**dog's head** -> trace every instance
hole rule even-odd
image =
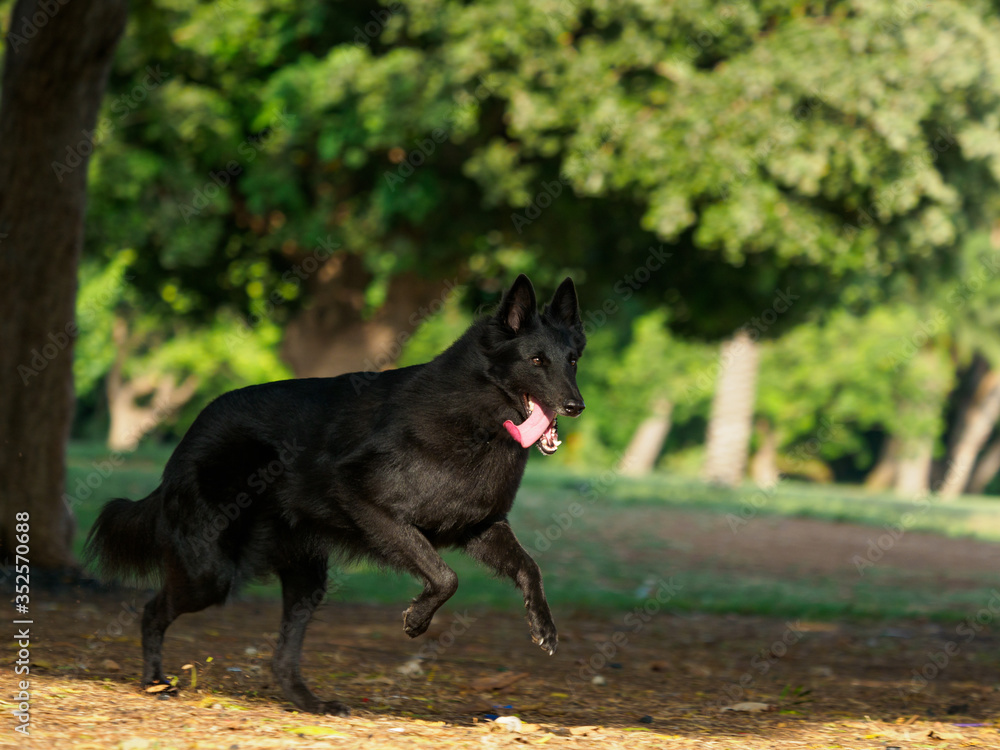
[[[491,359],[491,378],[508,396],[518,414],[518,420],[507,420],[504,425],[513,438],[526,447],[537,442],[539,449],[546,454],[554,453],[560,444],[556,426],[556,415],[576,417],[584,410],[585,404],[576,382],[577,362],[586,344],[575,287],[571,279],[565,279],[540,314],[537,308],[535,294],[530,280],[522,273],[505,294],[491,323],[494,332]]]

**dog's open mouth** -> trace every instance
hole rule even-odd
[[[516,425],[510,420],[505,421],[504,426],[513,438],[526,448],[536,443],[543,454],[548,455],[555,453],[562,441],[558,440],[557,425],[557,419],[555,413],[534,400],[527,393],[523,397],[526,411],[528,416],[522,424]]]

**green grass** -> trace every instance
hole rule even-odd
[[[556,611],[595,610],[629,613],[648,599],[636,593],[648,579],[671,579],[679,588],[667,606],[673,611],[730,612],[801,618],[873,618],[926,617],[939,620],[961,620],[987,602],[993,580],[982,580],[980,585],[951,590],[928,577],[910,575],[903,587],[891,566],[877,565],[863,577],[771,576],[749,571],[738,576],[709,569],[678,569],[655,523],[660,509],[676,509],[753,520],[769,516],[792,516],[867,524],[877,528],[898,523],[909,513],[908,529],[1000,542],[1000,500],[972,496],[948,504],[937,500],[920,503],[888,495],[871,495],[857,488],[786,483],[765,494],[751,487],[731,490],[660,476],[635,481],[609,473],[591,477],[531,460],[511,521],[523,543],[544,569],[548,597]],[[68,485],[79,521],[78,550],[102,503],[112,497],[142,498],[156,486],[171,449],[153,446],[130,456],[106,476],[108,452],[95,444],[74,444],[70,448]],[[339,600],[399,604],[401,609],[420,587],[411,577],[357,565],[336,571],[331,596]],[[459,575],[460,589],[450,606],[460,609],[487,606],[507,609],[518,606],[519,595],[508,582],[495,580],[484,569],[458,552],[445,552],[445,558]],[[643,518],[628,529],[627,545],[607,543],[603,531],[631,517]],[[549,547],[541,534],[560,518],[569,525]],[[249,595],[274,596],[278,590],[274,582],[250,586]],[[91,491],[87,498],[76,489],[82,486]]]
[[[1000,498],[993,496],[965,496],[952,501],[944,501],[935,496],[922,500],[869,492],[860,487],[848,485],[819,485],[789,481],[780,483],[770,492],[751,486],[733,489],[711,486],[698,482],[659,475],[638,479],[606,475],[593,478],[574,472],[547,469],[528,473],[523,487],[557,487],[582,493],[592,491],[597,493],[598,502],[613,501],[619,508],[650,504],[740,516],[741,512],[751,513],[753,517],[782,516],[864,524],[878,527],[901,523],[904,514],[911,513],[913,521],[906,527],[912,531],[924,531],[950,537],[967,537],[1000,543]]]

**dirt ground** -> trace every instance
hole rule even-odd
[[[1000,628],[992,621],[1000,611],[1000,595],[957,624],[910,621],[870,623],[788,621],[757,617],[686,615],[670,612],[666,588],[652,588],[633,610],[600,616],[559,608],[560,651],[550,658],[531,643],[513,591],[510,608],[502,611],[447,609],[437,615],[430,631],[413,642],[401,632],[403,601],[395,608],[327,603],[309,629],[303,671],[314,690],[324,698],[337,697],[352,707],[351,718],[309,716],[292,711],[271,679],[267,658],[277,633],[278,603],[248,600],[182,618],[169,630],[164,654],[167,673],[179,676],[177,696],[147,695],[137,687],[141,667],[137,614],[145,594],[128,590],[116,593],[77,587],[32,597],[30,742],[14,732],[16,643],[6,637],[2,674],[0,747],[151,748],[505,747],[525,744],[593,748],[1000,748]],[[733,536],[722,520],[678,514],[664,543],[673,567],[700,564],[738,573],[752,567],[794,572],[842,570],[861,542],[878,529],[791,519],[755,519],[753,532]],[[893,550],[894,564],[937,575],[944,586],[997,569],[998,546],[908,533]],[[729,710],[744,702],[761,711]],[[517,717],[519,722],[491,721],[489,717]]]
[[[669,509],[646,510],[649,523],[664,530],[665,556],[676,566],[726,568],[736,571],[750,569],[764,573],[798,575],[844,575],[851,579],[857,579],[857,569],[852,558],[878,555],[880,538],[885,548],[878,560],[879,565],[921,578],[931,573],[951,585],[981,584],[983,575],[996,575],[1000,584],[1000,545],[961,538],[952,538],[912,531],[892,539],[882,527],[819,521],[814,519],[762,515],[753,519],[735,533],[724,515]],[[643,524],[643,518],[629,517],[635,510],[621,516],[621,529],[607,531],[620,539],[626,536],[628,526]],[[876,545],[874,552],[869,553],[870,542]]]

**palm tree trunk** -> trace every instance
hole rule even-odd
[[[983,451],[974,471],[968,487],[969,493],[981,494],[1000,470],[1000,435],[991,441]]]
[[[31,564],[42,569],[75,566],[71,545],[74,523],[72,512],[63,498],[65,490],[65,449],[74,409],[72,370],[78,258],[82,247],[88,158],[94,147],[94,133],[114,50],[124,29],[127,9],[124,0],[76,0],[48,3],[20,0],[14,5],[7,37],[0,103],[0,380],[4,385],[0,392],[0,560],[13,557],[17,519],[29,513]]]
[[[752,479],[758,486],[767,488],[775,486],[781,480],[781,474],[778,467],[778,449],[779,443],[777,433],[766,419],[758,419],[757,424],[757,430],[761,437],[761,444],[751,460],[750,465],[750,475]]]
[[[639,426],[629,444],[622,459],[622,474],[629,476],[641,476],[650,473],[655,465],[670,429],[673,404],[665,399],[659,399],[654,402],[650,415]]]
[[[926,437],[904,442],[900,450],[894,487],[895,491],[900,494],[916,496],[926,494],[929,490],[934,441],[934,437]]]
[[[743,479],[746,470],[756,392],[756,383],[759,360],[759,347],[745,330],[740,330],[729,340],[722,344],[720,352],[720,370],[712,405],[707,434],[706,456],[703,473],[707,481],[736,487]]]

